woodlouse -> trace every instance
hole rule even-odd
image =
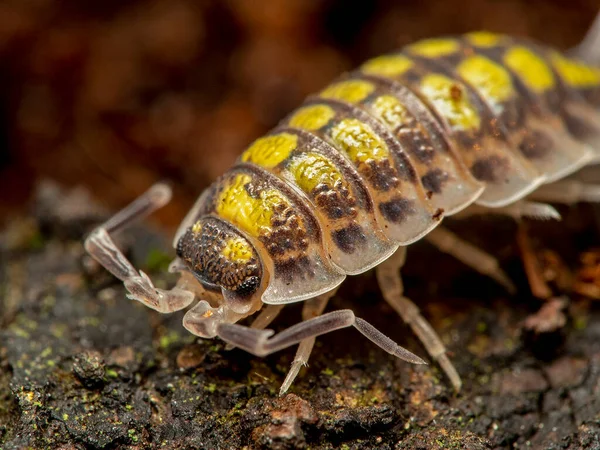
[[[530,41],[484,32],[455,37],[425,40],[405,47],[402,51],[372,59],[310,98],[266,136],[258,139],[243,153],[238,163],[204,192],[183,221],[174,240],[177,255],[170,270],[182,273],[176,287],[168,291],[157,289],[143,272],[136,270],[115,245],[109,234],[163,206],[170,198],[170,189],[160,183],[91,233],[85,244],[88,253],[125,284],[130,297],[164,314],[186,308],[198,297],[200,301],[184,316],[184,326],[195,335],[206,338],[216,337],[261,357],[299,342],[299,350],[280,392],[285,392],[310,354],[317,335],[352,325],[387,352],[413,363],[424,363],[347,309],[323,314],[326,304],[346,275],[358,274],[374,267],[385,299],[414,330],[433,359],[439,363],[457,390],[462,381],[445,353],[443,343],[412,302],[404,296],[400,273],[407,245],[422,238],[509,287],[513,286],[494,258],[438,226],[444,216],[490,210],[512,215],[552,216],[556,212],[547,204],[523,200],[527,196],[558,202],[599,199],[598,187],[557,181],[586,165],[600,161],[600,24],[598,20],[585,40],[574,52],[580,61]],[[304,301],[303,322],[275,335],[267,327],[286,303]],[[235,323],[259,311],[266,304],[250,328]]]

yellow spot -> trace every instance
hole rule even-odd
[[[324,184],[332,189],[337,184],[343,181],[343,177],[335,165],[331,161],[321,154],[310,152],[301,155],[293,160],[288,167],[289,171],[293,174],[297,184],[304,192],[310,193],[319,185]]]
[[[267,136],[257,139],[242,155],[241,159],[245,162],[251,162],[266,168],[271,168],[276,166],[289,157],[291,153],[297,146],[298,136],[288,133],[279,134]]]
[[[384,95],[376,98],[370,105],[370,111],[373,115],[381,120],[388,125],[391,129],[395,129],[406,122],[408,117],[406,109],[397,98],[389,95]]]
[[[202,222],[199,220],[193,224],[192,228],[192,232],[195,233],[200,233],[202,230]]]
[[[413,53],[425,57],[432,58],[450,55],[458,51],[459,47],[459,43],[455,40],[451,39],[427,39],[415,43],[407,47],[408,50]]]
[[[600,85],[600,68],[593,67],[579,61],[567,58],[557,53],[553,52],[551,56],[551,61],[561,78],[569,85],[576,88],[585,88],[594,87]]]
[[[542,58],[537,55],[526,47],[518,46],[507,51],[504,57],[504,62],[506,66],[515,72],[528,88],[538,93],[542,93],[554,86],[554,78],[551,70]]]
[[[258,198],[251,197],[246,189],[246,185],[252,181],[250,175],[244,174],[237,174],[223,190],[219,196],[216,203],[216,210],[219,216],[238,226],[253,236],[260,236],[271,231],[271,219],[275,208],[283,206],[290,207],[289,203],[285,197],[278,191],[274,189],[267,189],[260,192]]]
[[[245,239],[239,237],[235,237],[227,240],[224,248],[222,249],[221,254],[228,259],[232,261],[239,262],[247,262],[251,260],[253,255],[253,251],[249,244]]]
[[[448,77],[434,73],[424,77],[421,82],[421,91],[432,103],[443,117],[445,117],[452,128],[459,130],[478,129],[480,125],[480,119],[479,115],[467,97],[463,87]]]
[[[514,92],[512,81],[510,75],[504,68],[485,57],[481,56],[473,56],[466,59],[459,64],[457,68],[458,73],[474,87],[478,90],[481,94],[493,107],[496,113],[500,112],[503,102],[513,96]]]
[[[321,97],[346,101],[352,103],[356,103],[361,101],[367,97],[376,88],[372,83],[362,80],[349,80],[333,84],[329,86],[319,94]]]
[[[202,315],[202,317],[207,318],[211,317],[214,313],[212,312],[214,311],[208,310]]]
[[[411,68],[414,63],[407,57],[403,55],[385,55],[366,61],[361,67],[361,71],[366,74],[392,77],[401,75]]]
[[[493,47],[499,44],[503,36],[494,33],[483,31],[478,31],[476,32],[472,32],[465,35],[467,41],[474,45],[474,46],[486,48]]]
[[[301,107],[289,120],[289,125],[295,127],[308,130],[316,130],[325,126],[335,116],[335,112],[331,107],[324,105],[310,105],[312,106]]]
[[[379,161],[389,159],[389,151],[383,141],[373,132],[369,126],[355,119],[345,119],[332,128],[331,133],[331,137],[336,144],[344,151],[348,154],[352,161],[356,163],[372,160]]]

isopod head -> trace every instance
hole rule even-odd
[[[178,256],[206,291],[210,292],[212,297],[216,296],[217,300],[211,302],[230,310],[234,313],[244,315],[249,314],[260,307],[260,298],[263,275],[261,259],[253,245],[240,232],[221,220],[213,217],[205,217],[192,224],[179,238],[176,249]]]

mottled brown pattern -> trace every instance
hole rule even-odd
[[[291,207],[280,206],[273,210],[272,227],[271,232],[259,238],[264,245],[271,256],[275,259],[285,259],[286,255],[297,252],[301,253],[309,247],[308,237],[304,229],[300,225],[299,218],[296,211]]]
[[[317,207],[324,212],[327,217],[334,220],[343,218],[354,219],[357,215],[356,206],[356,202],[348,189],[340,181],[332,187],[325,184],[321,184],[315,187],[311,194]]]
[[[314,277],[315,273],[310,260],[307,256],[300,255],[295,257],[282,258],[274,260],[275,276],[276,278],[282,280],[283,283],[289,285],[292,283],[300,283],[304,280],[309,280]]]
[[[389,161],[386,160],[379,162],[371,160],[368,164],[361,164],[358,168],[361,174],[376,190],[386,192],[399,187],[400,183],[396,169],[390,165]]]

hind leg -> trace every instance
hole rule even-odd
[[[542,186],[528,196],[531,198],[551,203],[568,204],[574,204],[579,202],[600,203],[600,184],[592,184],[583,182],[576,180],[562,180],[546,185]]]
[[[437,362],[448,377],[456,391],[460,390],[462,385],[461,378],[447,356],[445,347],[436,332],[421,314],[417,306],[409,299],[403,295],[403,286],[400,271],[405,262],[406,256],[406,247],[400,247],[393,255],[377,267],[376,274],[384,298],[409,326],[419,338],[429,354]]]
[[[493,256],[470,243],[462,239],[442,226],[438,226],[427,235],[425,239],[443,252],[451,255],[460,261],[477,271],[495,280],[506,288],[511,294],[517,291],[512,281],[500,267],[498,260]]]
[[[143,271],[137,271],[116,245],[110,235],[123,229],[132,223],[145,217],[166,204],[171,199],[171,191],[169,187],[163,184],[156,184],[136,200],[115,215],[102,225],[93,230],[87,238],[84,245],[87,252],[106,269],[122,281],[129,292],[128,297],[141,302],[147,306],[162,313],[170,313],[187,307],[194,299],[194,294],[187,290],[177,287],[167,291],[156,288],[148,276]]]

